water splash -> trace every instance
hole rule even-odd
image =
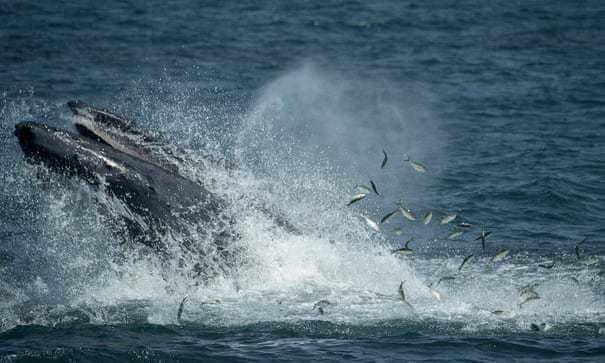
[[[565,323],[602,322],[605,304],[602,286],[603,255],[594,267],[579,267],[572,256],[563,256],[551,271],[536,266],[545,256],[516,254],[496,265],[483,255],[458,272],[462,257],[472,248],[469,244],[434,239],[445,234],[443,227],[427,226],[396,220],[406,228],[406,236],[417,236],[416,256],[401,259],[391,255],[390,249],[402,241],[385,234],[373,233],[359,217],[361,213],[377,219],[403,195],[410,204],[423,202],[420,195],[432,181],[398,165],[395,155],[412,154],[417,159],[439,160],[442,133],[428,112],[387,83],[350,80],[306,64],[266,86],[245,113],[240,105],[230,108],[224,104],[200,104],[196,90],[153,93],[134,87],[137,105],[116,104],[126,114],[132,111],[185,150],[191,178],[203,181],[214,192],[229,200],[245,252],[236,272],[196,287],[183,275],[167,273],[160,260],[143,252],[121,248],[103,214],[93,207],[103,198],[77,182],[49,176],[40,178],[40,169],[24,168],[10,135],[6,137],[4,167],[4,199],[11,202],[12,209],[26,225],[19,227],[8,217],[2,231],[10,234],[13,248],[26,251],[19,259],[3,262],[2,268],[11,278],[0,286],[2,330],[21,324],[51,325],[68,321],[104,323],[143,321],[159,324],[174,324],[179,303],[187,296],[182,322],[222,325],[241,325],[272,321],[326,320],[343,324],[371,325],[381,321],[396,321],[405,324],[429,321],[438,324],[460,323],[461,330],[526,329],[533,322],[546,322],[553,327]],[[59,116],[58,124],[67,124],[56,105],[5,105],[2,116],[5,131],[18,119],[38,114]],[[384,199],[375,196],[353,208],[345,208],[354,186],[371,178],[384,188]],[[520,306],[519,288],[536,281],[540,299]],[[300,232],[294,234],[282,228],[257,206],[264,206],[292,222]],[[428,286],[447,274],[456,279],[437,287],[442,300],[437,300]],[[233,160],[236,168],[207,163],[203,153],[212,153],[222,160]],[[383,146],[393,155],[389,170],[379,171]],[[413,309],[402,303],[397,288],[403,279],[407,298]],[[313,306],[321,299],[331,301],[321,316]],[[229,120],[227,128],[215,120]],[[25,236],[20,244],[15,239],[18,234]]]

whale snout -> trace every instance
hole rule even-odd
[[[19,143],[24,152],[31,151],[31,147],[35,144],[36,135],[35,128],[41,125],[33,122],[21,122],[15,125],[14,135],[18,138]]]

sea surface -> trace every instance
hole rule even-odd
[[[0,0],[0,362],[43,361],[412,361],[605,361],[605,5],[604,1],[315,1],[68,1]],[[97,209],[104,196],[84,183],[26,163],[13,132],[15,123],[30,119],[74,131],[67,102],[75,98],[128,117],[182,149],[183,157],[203,163],[204,155],[214,155],[233,167],[194,168],[189,172],[230,203],[228,212],[235,215],[243,253],[240,263],[230,272],[201,283],[165,269],[153,253],[130,243],[111,228],[112,202]],[[256,203],[270,205],[301,232],[292,234],[250,205]],[[362,217],[377,221],[400,205],[416,214],[415,222],[397,214],[374,231]],[[380,195],[370,191],[363,201],[345,206],[372,179]],[[390,253],[410,240],[411,255],[399,256]],[[503,249],[510,251],[503,260],[491,261]],[[442,217],[454,214],[455,221],[441,225]],[[427,167],[419,173],[408,159]],[[491,232],[482,248],[481,231]],[[403,302],[397,288],[402,284],[407,302]],[[389,158],[382,169],[383,149]],[[462,236],[447,238],[460,229]],[[465,221],[471,228],[455,227]]]

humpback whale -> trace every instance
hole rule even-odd
[[[15,125],[15,134],[28,162],[44,164],[53,171],[79,178],[94,188],[103,192],[125,207],[119,214],[119,225],[123,226],[127,240],[138,242],[168,259],[185,259],[193,263],[180,263],[192,267],[188,273],[206,277],[217,275],[216,265],[222,269],[234,261],[238,248],[234,242],[239,238],[234,230],[235,220],[227,213],[230,209],[227,202],[207,189],[203,184],[186,177],[181,171],[183,163],[175,149],[161,143],[158,135],[144,130],[133,122],[107,111],[100,110],[79,101],[70,101],[68,105],[74,113],[74,123],[78,133],[60,129],[38,122],[22,122]]]

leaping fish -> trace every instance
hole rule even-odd
[[[388,213],[380,220],[380,224],[386,223],[389,220],[399,211],[397,209],[393,211]]]
[[[376,195],[380,196],[379,192],[378,192],[376,184],[375,185],[374,181],[370,180],[370,182],[372,189]]]
[[[372,191],[369,186],[363,185],[357,185],[357,189],[362,193],[364,194],[368,194],[372,192]]]
[[[470,255],[464,258],[463,262],[461,264],[458,269],[459,272],[474,256],[473,254]]]
[[[364,219],[367,225],[374,230],[378,232],[380,231],[378,224],[369,218],[364,216],[362,216]]]
[[[407,241],[406,240],[405,246],[401,248],[395,249],[390,252],[393,254],[405,256],[403,255],[409,255],[413,253],[413,250],[408,247],[410,242],[414,241],[411,239]]]
[[[428,225],[430,222],[432,218],[432,214],[433,215],[431,211],[428,211],[424,214],[423,219],[423,223],[426,225]]]
[[[179,306],[177,313],[177,320],[180,324],[182,316],[184,309],[184,305],[188,297],[186,295],[182,300]]]
[[[417,162],[412,160],[408,157],[406,157],[405,162],[409,162],[413,169],[417,171],[417,172],[424,173],[428,170],[426,166],[419,162]]]
[[[409,307],[413,309],[413,307],[406,299],[404,290],[403,286],[405,281],[401,281],[401,283],[398,289],[398,292],[402,299],[405,304],[409,306]]]
[[[525,304],[532,301],[539,300],[540,298],[540,296],[536,294],[528,297],[520,303],[518,305],[520,309],[524,304]]]
[[[580,260],[581,259],[579,246],[587,241],[587,238],[585,238],[575,246],[575,251],[577,259],[578,260]]]
[[[441,225],[444,225],[449,223],[456,219],[457,215],[458,214],[450,214],[452,215],[447,215],[443,216],[440,222]]]
[[[353,204],[362,200],[366,197],[366,194],[362,193],[359,193],[354,196],[353,197],[351,201],[347,204],[347,206],[351,206]]]
[[[313,310],[317,309],[320,314],[320,315],[324,315],[324,308],[332,304],[327,300],[321,300],[314,304],[314,305],[312,309]]]
[[[452,230],[451,230],[447,237],[449,239],[456,239],[456,238],[461,236],[464,232],[465,231],[455,228]]]
[[[510,252],[510,250],[506,249],[502,249],[492,257],[491,262],[497,262],[503,260]]]
[[[411,210],[408,209],[401,206],[399,208],[403,216],[407,219],[411,221],[415,221],[416,219],[416,218]]]
[[[491,235],[492,232],[490,231],[485,232],[487,231],[482,230],[481,233],[482,234],[473,241],[476,241],[481,240],[482,245],[482,249],[485,249],[485,241],[488,236]]]
[[[382,161],[381,165],[381,169],[384,168],[387,163],[388,159],[388,157],[386,151],[383,149],[382,151],[384,155],[383,161]]]
[[[429,287],[429,291],[431,292],[432,296],[438,300],[442,300],[442,296],[438,291],[434,289]]]

